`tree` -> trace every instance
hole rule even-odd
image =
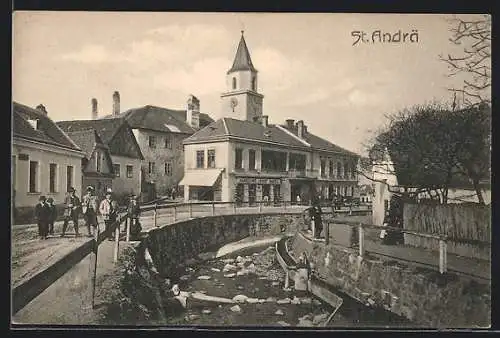
[[[465,106],[476,105],[480,103],[491,104],[491,16],[487,15],[483,15],[478,19],[470,20],[454,17],[450,20],[452,37],[449,39],[453,44],[463,46],[463,51],[458,55],[453,56],[449,54],[446,56],[440,55],[440,59],[447,63],[450,71],[449,76],[453,77],[458,75],[463,77],[463,85],[458,88],[449,88],[449,90],[457,94]]]
[[[386,126],[380,129],[373,140],[369,150],[371,161],[381,163],[388,154],[394,168],[390,174],[397,176],[399,188],[389,187],[390,191],[404,198],[411,199],[425,192],[430,198],[445,204],[448,200],[448,190],[451,185],[459,183],[467,184],[468,180],[474,184],[480,202],[484,202],[479,187],[479,183],[489,172],[490,135],[489,130],[490,117],[488,106],[484,105],[461,110],[452,110],[445,106],[437,104],[429,104],[412,107],[388,116],[388,122]]]

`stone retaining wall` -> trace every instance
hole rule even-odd
[[[322,243],[312,242],[300,234],[296,234],[292,241],[290,248],[296,255],[305,251],[310,259],[315,265],[316,272],[329,283],[354,298],[367,305],[382,307],[392,312],[405,317],[417,324],[432,328],[457,328],[488,327],[491,322],[491,290],[489,284],[481,284],[469,279],[447,274],[443,275],[427,269],[413,268],[394,262],[387,262],[367,257],[363,259],[358,256],[356,250],[333,245],[326,246]]]
[[[258,215],[222,215],[191,219],[162,227],[149,231],[146,243],[155,264],[161,274],[166,276],[175,271],[179,264],[203,252],[215,250],[226,244],[237,241],[249,236],[262,236],[284,234],[293,234],[303,222],[302,214],[260,214]]]

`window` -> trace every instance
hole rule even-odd
[[[51,193],[55,193],[57,190],[56,186],[57,184],[57,164],[55,164],[51,163],[50,165],[49,163],[49,192]]]
[[[172,149],[172,142],[171,135],[166,135],[165,140],[165,148]]]
[[[200,151],[196,151],[196,168],[204,168],[204,150],[198,150]]]
[[[256,78],[254,75],[252,78],[252,90],[255,91],[256,91]]]
[[[155,162],[149,162],[148,168],[148,172],[149,174],[153,174],[155,171]]]
[[[301,171],[305,170],[306,164],[306,155],[302,154],[290,153],[289,156],[289,169],[292,170],[301,170]]]
[[[354,164],[352,165],[351,166],[351,178],[354,179],[356,178],[356,169]]]
[[[251,149],[249,151],[249,170],[256,170],[256,163],[255,158],[256,160],[256,154],[255,150]]]
[[[100,152],[96,152],[95,154],[96,162],[96,172],[100,172],[101,170],[101,164],[102,158]]]
[[[113,164],[113,167],[114,173],[116,177],[120,177],[120,164]]]
[[[345,179],[347,179],[349,175],[349,165],[346,161],[344,164],[344,168],[343,177]]]
[[[334,163],[331,159],[329,162],[329,176],[332,177],[334,176]]]
[[[156,137],[154,136],[150,136],[148,137],[149,147],[152,148],[156,148]]]
[[[216,167],[215,156],[215,149],[210,149],[207,154],[208,168],[214,168]]]
[[[66,184],[67,190],[68,192],[69,188],[73,186],[73,180],[74,170],[73,166],[67,166],[66,177]]]
[[[262,170],[278,172],[286,172],[287,153],[281,152],[266,150],[262,150]]]
[[[233,77],[232,80],[232,89],[236,89],[237,85],[237,82],[236,77]]]
[[[165,175],[170,176],[172,175],[172,165],[171,161],[169,161],[165,163]]]
[[[320,173],[321,177],[326,177],[325,166],[326,168],[326,160],[324,159],[320,159]]]
[[[351,187],[351,196],[354,196],[354,187]]]
[[[239,148],[238,148],[236,149],[235,150],[235,168],[238,169],[243,169],[243,149]]]
[[[341,172],[342,168],[341,164],[339,161],[337,164],[337,178],[341,178],[342,174]]]
[[[37,192],[38,186],[38,176],[39,172],[38,167],[38,162],[34,161],[30,161],[29,183],[29,192],[33,192],[31,193]]]
[[[126,168],[126,174],[127,178],[132,178],[133,176],[133,166],[131,165],[127,165]]]

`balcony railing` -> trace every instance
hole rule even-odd
[[[304,177],[307,178],[316,178],[318,175],[318,170],[314,169],[289,169],[288,174],[289,177],[294,178]]]

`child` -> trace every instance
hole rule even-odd
[[[57,212],[56,207],[55,207],[53,198],[48,198],[47,201],[47,206],[49,213],[48,211],[49,216],[48,221],[48,232],[50,235],[54,235],[54,223],[57,218]]]

